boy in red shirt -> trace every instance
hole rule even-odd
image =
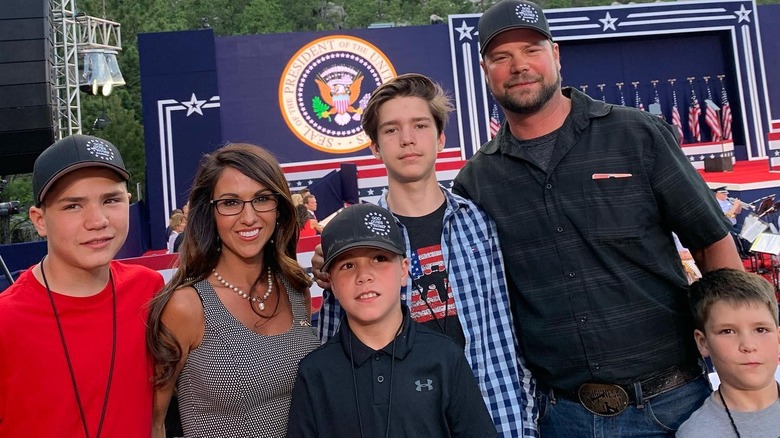
[[[148,437],[151,432],[152,392],[152,367],[145,345],[146,304],[163,285],[162,277],[156,272],[143,267],[126,265],[112,260],[124,243],[128,232],[130,194],[127,189],[128,172],[116,147],[104,140],[92,136],[73,135],[56,142],[40,155],[34,164],[33,183],[36,206],[30,208],[29,216],[39,234],[47,239],[47,254],[42,261],[23,273],[13,285],[0,295],[0,436],[51,437]]]

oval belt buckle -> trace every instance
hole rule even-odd
[[[628,393],[621,387],[617,385],[592,383],[585,383],[580,386],[578,390],[578,396],[581,404],[589,411],[597,415],[610,417],[618,415],[624,411],[628,405],[629,400]]]

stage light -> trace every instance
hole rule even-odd
[[[80,51],[83,57],[79,86],[82,91],[89,94],[109,96],[114,87],[118,86],[125,85],[125,81],[120,71],[116,57],[117,52],[113,50],[109,50],[101,48],[87,49]]]
[[[106,50],[105,53],[106,60],[113,87],[125,85],[126,83],[120,70],[117,59],[117,51],[110,50]]]

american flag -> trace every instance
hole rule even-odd
[[[501,125],[501,121],[500,123],[498,108],[496,104],[494,104],[491,113],[489,124],[490,137],[491,139],[497,135]]]
[[[688,120],[688,124],[691,136],[692,139],[696,142],[701,142],[701,134],[699,124],[699,119],[701,115],[701,111],[698,99],[697,99],[695,91],[691,89],[690,105],[689,109]]]
[[[706,100],[705,119],[706,123],[710,129],[712,142],[721,142],[721,131],[720,120],[717,113],[717,106],[709,99]]]
[[[724,140],[730,140],[732,137],[732,116],[725,86],[722,85],[722,106],[721,110],[722,122],[722,136]]]
[[[673,90],[673,100],[672,113],[671,117],[672,119],[672,123],[677,129],[681,145],[684,142],[684,136],[683,131],[680,114],[678,108],[676,92],[677,91]]]
[[[721,131],[720,120],[717,113],[719,109],[712,99],[712,94],[709,85],[707,85],[707,98],[705,101],[705,122],[709,127],[711,134],[711,142],[721,142]]]
[[[645,109],[643,104],[639,93],[638,88],[635,88],[635,105],[640,111],[644,111]]]

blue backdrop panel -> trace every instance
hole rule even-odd
[[[760,32],[765,60],[766,77],[769,78],[768,84],[771,107],[772,120],[780,120],[780,81],[777,80],[780,78],[780,39],[778,36],[780,28],[780,4],[764,5],[759,7],[760,17]]]
[[[578,8],[551,9],[545,11],[554,38],[561,46],[564,82],[574,86],[589,85],[588,94],[597,95],[594,84],[607,83],[607,101],[615,104],[616,82],[624,82],[627,105],[633,105],[634,94],[631,82],[640,81],[640,94],[647,109],[649,80],[659,80],[659,87],[666,88],[666,93],[658,91],[668,119],[669,102],[664,102],[664,94],[671,93],[666,79],[677,78],[678,107],[682,116],[687,113],[690,91],[686,77],[696,77],[693,85],[701,106],[706,98],[703,75],[711,76],[713,100],[719,103],[717,75],[724,74],[734,119],[733,126],[736,150],[751,159],[767,157],[765,134],[770,128],[769,97],[758,24],[759,20],[755,2],[742,0],[723,0],[719,1],[679,1]],[[488,119],[493,111],[492,99],[483,83],[479,69],[479,47],[475,36],[479,14],[449,16],[454,69],[459,96],[458,122],[470,156],[488,137]],[[709,141],[709,131],[705,125],[702,141]],[[575,49],[578,45],[582,48],[579,56]],[[765,50],[770,58],[777,56]]]
[[[262,145],[271,150],[282,163],[338,160],[370,155],[367,149],[346,153],[335,154],[316,149],[302,142],[288,127],[279,108],[279,84],[288,63],[301,48],[315,40],[329,36],[346,35],[358,38],[373,45],[386,55],[397,73],[418,72],[434,78],[452,96],[454,88],[446,25],[397,28],[345,30],[340,32],[311,32],[218,38],[216,42],[223,138],[228,141],[248,141]],[[448,146],[457,147],[456,130],[451,127],[446,132],[448,136]],[[364,80],[361,94],[370,92],[377,87]],[[353,121],[350,126],[359,127],[359,121]],[[322,65],[330,66],[326,60]]]
[[[676,79],[675,88],[683,126],[687,126],[688,120],[687,110],[692,88],[685,77],[695,77],[692,87],[703,108],[708,91],[702,76],[710,76],[709,87],[714,101],[720,106],[721,84],[716,76],[722,73],[730,100],[738,101],[739,97],[735,83],[735,71],[730,61],[733,57],[729,33],[725,31],[692,34],[645,36],[641,38],[617,38],[585,41],[579,40],[564,41],[560,43],[563,83],[576,88],[587,84],[586,93],[597,99],[604,97],[607,102],[620,103],[618,83],[623,82],[623,92],[627,106],[636,106],[636,92],[630,81],[638,81],[637,90],[645,109],[655,100],[651,80],[658,80],[657,88],[665,120],[670,121],[673,101],[672,88],[667,79]],[[745,145],[741,125],[737,123],[734,127],[734,137],[737,144]],[[732,105],[732,114],[739,120],[741,116],[738,105]],[[702,140],[710,141],[709,129],[702,127]],[[603,97],[598,84],[605,84]],[[685,130],[686,142],[693,141]],[[742,146],[741,159],[747,157]]]
[[[148,34],[139,35],[139,43],[147,169],[146,174],[146,191],[152,248],[165,248],[165,229],[170,211],[184,204],[199,160],[203,154],[214,149],[222,142],[219,113],[219,102],[214,37],[211,29],[183,32]]]

